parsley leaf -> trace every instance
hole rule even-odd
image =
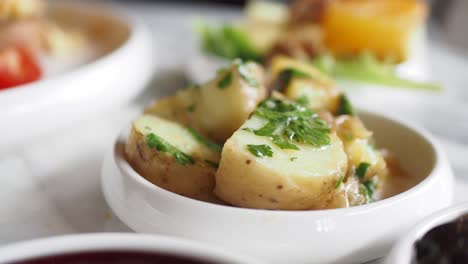
[[[227,71],[229,72],[225,73],[223,77],[218,81],[217,85],[219,89],[224,89],[228,88],[231,84],[232,80],[232,73],[231,71]]]
[[[249,145],[251,144],[247,145],[248,150],[254,155],[261,158],[266,157],[271,157],[273,156],[273,152],[270,146],[266,145]]]
[[[183,152],[166,141],[164,139],[153,133],[150,133],[146,135],[146,141],[149,148],[155,149],[161,152],[166,152],[172,155],[179,164],[184,165],[190,164],[194,164],[195,162],[191,156]]]
[[[196,105],[195,103],[191,105],[188,107],[187,106],[187,111],[192,113],[193,112],[195,111]]]
[[[373,196],[376,188],[376,184],[371,180],[367,180],[362,183],[365,189],[367,195],[369,199],[372,199]]]
[[[187,129],[194,138],[199,142],[203,144],[209,148],[215,151],[220,153],[222,151],[222,147],[219,145],[215,143],[204,137],[196,131],[190,127],[187,127]]]
[[[209,160],[205,160],[205,162],[214,168],[217,169],[219,168],[219,164],[215,162]]]
[[[274,83],[273,89],[276,90],[281,91],[285,89],[290,83],[292,79],[296,78],[300,78],[305,79],[311,78],[311,75],[305,72],[292,68],[288,68],[283,70],[278,74],[278,76]]]
[[[353,107],[347,96],[345,94],[341,94],[340,98],[340,102],[336,115],[349,115],[354,116],[355,114],[354,108]]]
[[[303,95],[298,98],[296,100],[297,103],[303,106],[308,106],[310,103],[309,98],[305,95]]]
[[[248,65],[239,61],[238,70],[241,77],[247,84],[253,87],[259,87],[259,82],[251,76],[251,74],[248,69]]]
[[[343,173],[338,180],[335,185],[335,189],[338,189],[342,183],[344,179],[345,175]]]
[[[257,136],[265,136],[270,137],[273,142],[282,149],[291,149],[298,150],[299,148],[292,143],[298,143],[309,144],[318,147],[327,145],[331,142],[328,134],[330,131],[325,121],[319,118],[317,114],[311,110],[293,102],[288,102],[278,99],[270,98],[260,103],[254,114],[270,121],[265,126],[254,132]]]
[[[361,162],[357,168],[356,169],[355,173],[358,178],[364,178],[367,171],[371,164],[366,162]]]

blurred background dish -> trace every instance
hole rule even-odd
[[[465,263],[468,259],[468,255],[466,242],[468,238],[468,223],[466,220],[468,216],[468,203],[464,203],[437,212],[427,217],[413,228],[395,244],[386,260],[386,264],[401,263],[452,263]],[[422,252],[417,252],[416,244],[424,238],[429,232],[433,232],[432,238],[438,238],[439,245],[431,245],[427,244],[437,240],[426,241],[426,246],[432,249],[425,252],[427,259],[420,262],[416,261],[417,257]],[[452,250],[456,255],[449,254],[443,250],[446,246]],[[438,234],[433,233],[437,227],[441,228]],[[454,226],[450,227],[447,224],[453,223]]]
[[[37,38],[30,40],[11,38],[10,45],[0,52],[0,81],[5,84],[0,92],[0,121],[3,125],[0,140],[0,153],[19,145],[24,144],[30,140],[38,137],[44,133],[87,118],[89,115],[104,111],[130,100],[143,89],[152,76],[154,64],[154,60],[150,59],[154,53],[150,35],[145,26],[138,20],[105,7],[88,4],[65,4],[55,3],[49,7],[46,22],[38,21]],[[13,20],[0,25],[10,29],[24,22]],[[61,31],[62,27],[76,29],[76,36],[66,31]],[[15,81],[15,76],[7,74],[19,72],[23,79]],[[10,64],[16,68],[8,70]],[[26,21],[36,21],[29,17]],[[19,33],[15,28],[12,33]],[[6,6],[9,1],[1,3]]]
[[[22,264],[45,263],[68,264],[76,263],[91,264],[132,263],[136,264],[155,263],[173,263],[196,264],[208,263],[217,264],[224,263],[251,264],[260,263],[255,260],[221,249],[199,243],[178,238],[173,238],[161,236],[118,233],[110,234],[99,233],[95,234],[63,236],[14,244],[4,248],[0,249],[0,263]]]

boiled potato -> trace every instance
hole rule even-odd
[[[200,139],[200,135],[178,124],[155,116],[143,115],[134,121],[131,130],[130,136],[125,148],[126,157],[129,162],[138,173],[149,181],[158,186],[181,195],[204,201],[217,201],[213,194],[214,182],[214,175],[220,158],[219,147],[210,142],[205,139]]]
[[[344,144],[344,148],[348,158],[348,169],[347,178],[358,177],[360,182],[365,185],[368,185],[375,189],[371,193],[369,199],[375,199],[379,198],[384,187],[386,179],[389,173],[384,157],[381,153],[373,144],[372,132],[369,131],[358,117],[347,115],[343,115],[336,118],[334,128]]]
[[[293,100],[302,100],[309,108],[316,110],[325,110],[333,112],[338,108],[340,94],[333,81],[313,67],[310,64],[282,56],[277,56],[272,60],[271,73],[272,81],[277,88],[279,82],[282,87],[278,88],[284,93],[284,95]],[[290,76],[285,76],[286,74]]]
[[[224,145],[219,169],[216,174],[216,181],[215,194],[227,203],[242,207],[262,209],[300,210],[327,208],[333,206],[332,202],[347,170],[347,158],[341,141],[335,133],[327,131],[320,135],[328,138],[328,143],[316,146],[303,142],[287,141],[295,145],[298,149],[287,149],[278,145],[271,139],[275,136],[264,136],[256,135],[271,122],[262,116],[258,109],[254,114]],[[275,101],[268,100],[259,107],[271,105]],[[283,135],[280,124],[278,135]],[[277,113],[273,115],[282,115]]]
[[[5,21],[19,19],[29,19],[27,18],[42,16],[45,10],[45,1],[39,0],[0,0],[0,22]]]
[[[246,63],[235,61],[229,68],[219,72],[214,80],[186,91],[181,92],[172,97],[158,101],[147,109],[146,113],[157,115],[189,125],[204,135],[218,142],[223,142],[233,134],[245,121],[254,110],[257,104],[266,97],[267,92],[264,83],[263,69],[259,65],[250,62]]]
[[[397,62],[405,61],[408,57],[410,44],[415,33],[419,31],[424,21],[427,14],[427,2],[416,0],[339,0],[337,1],[329,1],[322,20],[322,27],[324,31],[326,45],[335,56],[353,56],[365,51],[370,51],[379,58],[384,59],[392,58]]]

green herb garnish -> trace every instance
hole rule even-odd
[[[153,133],[150,133],[146,135],[146,141],[149,148],[155,149],[161,152],[166,152],[172,155],[179,164],[185,165],[190,164],[194,164],[195,162],[191,156],[181,151],[180,150],[169,143],[162,138]]]
[[[355,172],[356,176],[359,178],[364,178],[367,171],[371,164],[366,162],[361,162],[357,168]]]
[[[309,98],[305,95],[303,95],[298,98],[296,100],[297,103],[303,106],[308,106],[310,103]]]
[[[290,160],[292,162],[298,159],[297,157],[291,157]]]
[[[197,105],[194,104],[190,105],[187,109],[188,112],[192,112],[191,113],[195,111],[195,108],[196,106]]]
[[[196,27],[203,51],[209,54],[224,58],[231,59],[240,58],[244,60],[260,61],[262,57],[260,53],[250,39],[246,32],[239,27],[231,25],[225,25],[218,27],[212,27],[203,23],[197,23]]]
[[[249,85],[253,87],[259,87],[259,82],[251,76],[251,75],[246,64],[241,62],[239,62],[238,69],[240,75],[243,80]]]
[[[215,151],[220,153],[222,151],[222,147],[206,138],[193,129],[189,127],[187,127],[187,129],[194,138],[199,142],[203,144],[209,148]]]
[[[218,81],[217,85],[219,89],[225,89],[231,85],[232,79],[232,72],[230,71],[225,72],[227,73],[222,73],[225,75]]]
[[[268,122],[266,125],[259,129],[254,131],[255,135],[262,136],[272,136],[276,129],[277,129],[278,125],[273,122]]]
[[[345,176],[343,173],[338,180],[335,185],[335,189],[338,189],[342,183]]]
[[[354,108],[353,107],[350,101],[346,95],[341,93],[339,101],[340,99],[340,101],[338,109],[336,113],[336,115],[349,115],[354,116],[355,114]]]
[[[311,110],[294,102],[288,102],[278,99],[270,98],[260,103],[254,114],[269,121],[264,127],[254,131],[255,135],[269,137],[275,145],[283,149],[289,149],[300,150],[294,143],[309,144],[316,147],[324,146],[330,144],[330,139],[328,135],[330,131],[327,125],[323,120],[319,118],[317,114]]]
[[[273,156],[273,152],[270,146],[266,145],[249,145],[251,144],[247,145],[248,150],[254,155],[261,158],[266,157],[271,157]]]
[[[292,79],[297,78],[307,79],[312,77],[311,75],[305,72],[292,68],[288,68],[283,70],[278,74],[278,76],[276,80],[275,80],[273,89],[275,90],[282,91],[289,85]]]
[[[376,184],[371,180],[367,180],[362,183],[364,187],[366,193],[369,199],[372,199],[373,196],[376,188]]]
[[[286,149],[299,150],[299,147],[296,145],[290,142],[286,139],[278,135],[273,135],[271,138],[273,143],[282,149]]]
[[[217,169],[219,168],[219,164],[216,162],[214,162],[209,160],[205,160],[205,162],[214,168]]]

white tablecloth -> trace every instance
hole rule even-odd
[[[104,155],[109,149],[119,130],[141,111],[144,104],[148,103],[150,97],[168,93],[184,85],[183,75],[179,72],[185,59],[193,50],[193,38],[189,27],[191,19],[198,16],[209,16],[214,18],[233,17],[241,13],[237,10],[193,5],[129,4],[123,9],[139,13],[153,29],[158,51],[156,58],[159,64],[155,79],[144,94],[128,105],[115,110],[110,113],[102,113],[85,122],[79,123],[75,127],[62,128],[51,134],[26,143],[22,148],[0,158],[0,245],[17,241],[61,234],[108,231],[116,231],[131,232],[128,228],[116,218],[107,206],[100,190],[99,180],[101,163]],[[468,64],[466,60],[450,52],[443,46],[434,41],[430,45],[432,67],[436,78],[447,86],[446,98],[468,99],[464,93]],[[444,137],[443,133],[438,133],[457,174],[456,202],[468,201],[468,146],[468,142],[462,142]]]

